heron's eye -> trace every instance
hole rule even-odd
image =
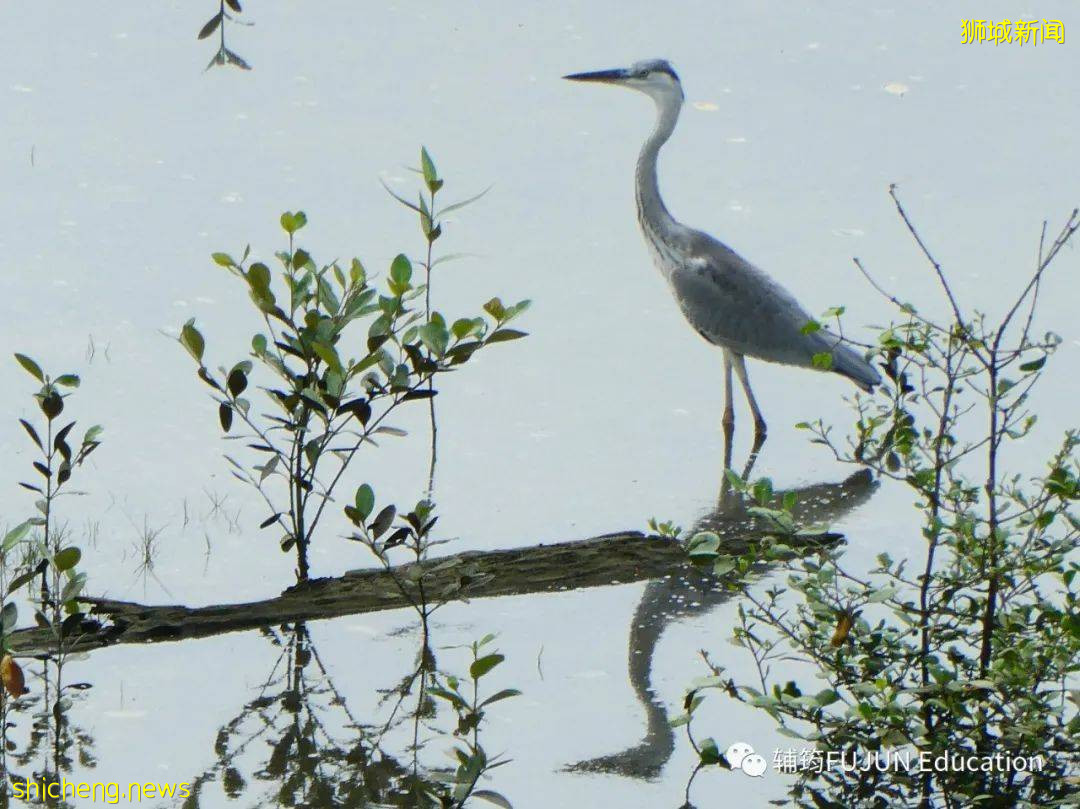
[[[639,71],[636,75],[637,78],[644,79],[649,78],[650,72],[648,69]]]

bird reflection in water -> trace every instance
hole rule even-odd
[[[571,764],[567,769],[571,771],[615,774],[642,780],[656,780],[674,751],[675,738],[666,707],[652,689],[651,674],[655,651],[665,628],[672,622],[687,617],[704,615],[730,599],[735,591],[717,586],[716,578],[709,572],[687,565],[647,584],[631,621],[628,646],[628,676],[636,697],[644,709],[646,721],[644,735],[640,742],[620,752]],[[797,498],[792,514],[799,524],[831,523],[870,499],[878,484],[868,470],[861,470],[838,482],[815,484],[793,490]],[[745,499],[737,492],[733,492],[725,479],[715,508],[695,523],[689,535],[709,530],[720,536],[722,545],[736,554],[746,543],[746,537],[765,528],[760,519],[747,513]],[[753,452],[743,470],[744,480],[750,475],[757,454]],[[770,507],[778,508],[786,492],[774,492]],[[730,444],[725,453],[730,459]]]

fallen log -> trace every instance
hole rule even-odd
[[[84,651],[119,643],[141,643],[185,640],[288,623],[410,607],[416,596],[413,584],[422,577],[431,602],[583,589],[657,578],[690,566],[680,542],[634,532],[619,532],[582,540],[485,552],[469,552],[392,567],[351,571],[339,577],[316,579],[287,588],[280,596],[254,602],[196,607],[177,605],[150,605],[99,598],[84,598],[90,610],[79,628],[64,639],[67,651]],[[7,638],[10,650],[18,656],[44,655],[55,649],[57,643],[50,627],[35,627],[13,631]],[[734,554],[764,537],[767,532],[755,531],[730,539],[729,549]],[[837,534],[803,536],[799,541],[808,547],[840,539]]]

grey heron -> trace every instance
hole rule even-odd
[[[761,446],[767,427],[750,385],[744,357],[808,368],[820,368],[827,363],[813,360],[818,355],[829,355],[828,370],[846,377],[867,392],[882,380],[875,369],[835,334],[825,328],[806,327],[813,320],[791,294],[768,275],[712,236],[679,223],[671,216],[660,195],[657,176],[657,156],[675,128],[684,99],[681,83],[671,64],[664,60],[640,61],[627,68],[571,74],[564,79],[611,84],[636,90],[652,98],[657,108],[656,126],[640,150],[635,173],[637,218],[652,257],[667,282],[686,319],[706,341],[723,349],[725,386],[724,432],[729,445],[734,428],[732,370],[744,391],[755,422],[755,447]]]

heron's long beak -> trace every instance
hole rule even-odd
[[[605,70],[579,73],[566,75],[562,78],[569,80],[586,82],[615,83],[621,82],[629,77],[629,72],[624,69],[611,69]]]

